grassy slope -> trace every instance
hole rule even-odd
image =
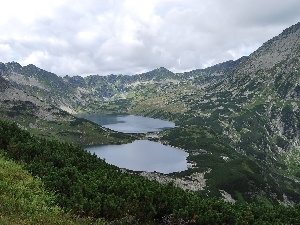
[[[61,209],[54,205],[54,196],[45,190],[43,184],[39,178],[35,178],[26,171],[19,165],[12,161],[6,159],[0,155],[0,224],[5,225],[9,225],[16,224],[20,225],[31,224],[49,225],[54,224],[93,224],[93,221],[86,219],[79,219],[66,214],[63,214]],[[98,220],[97,224],[105,224]]]

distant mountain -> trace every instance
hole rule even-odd
[[[21,65],[15,62],[5,63],[0,63],[0,74],[14,86],[40,98],[62,109],[72,113],[89,110],[88,104],[95,101],[99,103],[103,102],[129,98],[133,96],[140,95],[139,90],[150,85],[162,86],[162,88],[169,84],[176,84],[183,83],[184,86],[186,82],[200,84],[214,82],[223,78],[230,73],[233,67],[238,62],[231,61],[205,69],[192,71],[182,74],[176,74],[163,67],[144,73],[130,76],[126,75],[110,75],[106,76],[92,75],[85,77],[76,76],[72,77],[69,76],[61,77],[32,65],[22,67]]]
[[[72,108],[74,100],[73,99],[75,95],[75,91],[68,86],[63,80],[62,78],[54,74],[41,69],[33,65],[30,65],[22,67],[21,65],[15,62],[10,62],[12,63],[0,64],[0,75],[10,82],[11,85],[16,88],[24,91],[43,100],[60,108],[66,110],[70,112],[74,112],[73,108]]]
[[[278,96],[278,97],[283,98],[291,97],[295,91],[295,88],[299,82],[298,70],[299,62],[299,45],[300,41],[299,37],[300,29],[300,25],[299,23],[285,30],[279,35],[265,43],[257,50],[253,53],[240,65],[232,76],[227,79],[228,84],[223,87],[226,88],[235,89],[241,85],[245,86],[242,91],[247,91],[252,90],[254,85],[257,88],[266,87],[275,88],[274,90]]]
[[[234,71],[238,65],[244,62],[248,58],[246,56],[234,61],[232,60],[217,64],[213,66],[209,67],[205,69],[198,69],[183,73],[183,77],[188,78],[193,78],[196,82],[200,84],[204,82],[206,83],[209,82],[214,81],[212,82],[218,81],[226,77]]]
[[[32,95],[33,89],[28,92],[30,85],[37,86],[37,90],[41,89],[41,83],[30,75],[28,79],[24,76],[17,73],[18,72],[24,72],[28,67],[25,68],[16,63],[10,63],[3,68],[3,63],[2,66],[2,73],[6,79],[9,74],[9,82],[0,75],[0,120],[9,120],[17,123],[22,128],[28,130],[37,135],[52,139],[54,138],[63,141],[67,141],[82,145],[88,145],[108,143],[126,143],[133,138],[129,136],[120,134],[116,135],[116,132],[111,131],[101,127],[89,121],[78,118],[47,102],[42,100],[38,97]],[[47,72],[41,71],[44,72],[47,76]]]

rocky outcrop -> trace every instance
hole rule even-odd
[[[183,189],[183,190],[187,190],[196,191],[203,190],[206,186],[206,179],[204,178],[205,174],[210,172],[210,170],[206,171],[208,172],[200,173],[198,172],[184,178],[173,178],[167,175],[161,174],[162,173],[150,172],[141,172],[140,175],[149,179],[150,180],[155,180],[163,184],[173,183],[174,185]]]
[[[32,114],[35,118],[39,120],[50,121],[73,121],[74,117],[65,113],[60,109],[51,105],[44,101],[42,101],[36,97],[28,94],[21,90],[17,89],[13,87],[9,87],[4,90],[1,94],[0,104],[0,108],[12,109],[17,110],[23,111],[25,113]]]

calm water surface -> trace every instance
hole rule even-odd
[[[155,171],[167,174],[169,173],[182,171],[187,169],[188,164],[186,159],[189,154],[179,149],[146,140],[137,140],[132,143],[120,145],[112,145],[98,146],[86,148],[89,151],[96,154],[100,158],[105,159],[107,163],[123,168],[129,169],[135,171],[144,171],[153,172]],[[139,133],[156,132],[175,127],[175,124],[171,122],[162,120],[139,116],[129,115],[123,116],[119,116],[96,114],[82,114],[77,116],[87,119],[105,127],[119,132],[128,133]]]
[[[177,172],[181,171],[186,170],[188,164],[186,159],[189,154],[179,149],[168,146],[163,145],[159,143],[146,140],[137,140],[132,143],[120,145],[112,145],[100,146],[85,148],[89,151],[96,154],[100,158],[105,159],[107,163],[123,168],[129,169],[135,171],[141,171],[154,172],[154,171],[167,174],[173,172]]]
[[[118,116],[111,115],[95,114],[82,114],[77,117],[81,117],[89,120],[112,130],[125,133],[139,133],[156,132],[175,127],[175,123],[158,119],[149,118],[149,117],[136,116],[132,115]]]

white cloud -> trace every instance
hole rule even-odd
[[[300,2],[296,0],[275,1],[271,0],[216,0],[212,1],[196,0],[149,0],[145,1],[135,0],[88,0],[84,1],[76,0],[31,0],[25,1],[11,0],[1,2],[0,27],[0,61],[5,62],[17,60],[24,65],[31,63],[60,75],[106,74],[115,73],[132,74],[146,71],[163,66],[175,72],[201,68],[232,59],[236,59],[253,51],[264,42],[278,34],[284,29],[300,21],[298,10],[300,6]]]
[[[39,51],[33,51],[32,53],[25,58],[19,63],[24,64],[33,64],[37,66],[42,66],[44,62],[48,60],[49,58],[49,56],[47,52]]]
[[[5,54],[11,52],[11,47],[7,44],[0,44],[0,52],[1,54]]]

